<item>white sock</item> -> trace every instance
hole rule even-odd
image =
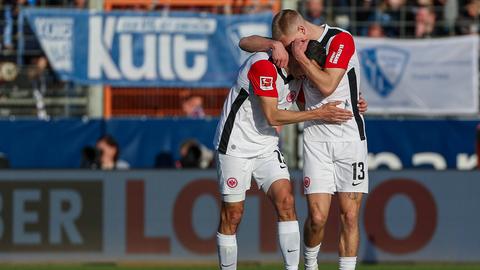
[[[279,242],[282,254],[284,259],[285,269],[290,270],[297,270],[299,265],[300,257],[300,237],[298,221],[283,221],[278,223],[278,234]]]
[[[340,257],[339,260],[339,270],[355,270],[357,257]]]
[[[236,235],[225,235],[217,232],[217,247],[220,266],[220,269],[225,270],[237,270],[237,248]]]
[[[320,244],[314,247],[309,247],[305,245],[304,248],[304,260],[305,270],[316,270],[318,269],[318,265],[317,260],[318,254],[321,246],[321,242]]]

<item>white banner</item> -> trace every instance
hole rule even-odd
[[[425,114],[472,114],[478,112],[478,100],[479,96],[478,79],[478,36],[467,36],[436,39],[412,40],[356,38],[356,42],[361,68],[361,90],[369,103],[369,112],[374,113]]]
[[[216,235],[220,202],[215,170],[101,172],[97,171],[32,171],[0,171],[0,258],[1,262],[78,261],[151,261],[174,262],[216,262]],[[371,193],[365,198],[361,214],[361,242],[359,256],[360,261],[397,262],[479,262],[480,240],[478,207],[480,203],[480,171],[413,171],[371,171]],[[239,261],[251,261],[282,262],[277,242],[275,211],[262,192],[252,188],[247,197],[244,216],[238,232]],[[338,205],[334,199],[319,260],[336,261],[339,230]],[[305,198],[302,193],[301,172],[296,170],[293,174],[296,205],[301,229],[307,212]]]

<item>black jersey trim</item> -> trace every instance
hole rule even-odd
[[[244,102],[249,96],[248,92],[244,89],[242,88],[239,93],[232,105],[230,111],[226,120],[223,128],[219,145],[218,150],[221,154],[226,154],[228,147],[228,145],[233,127],[235,121],[236,115],[238,111]]]
[[[275,66],[277,70],[277,72],[283,80],[285,85],[286,85],[291,81],[295,78],[291,75],[285,76],[283,73],[282,69],[278,67]]]
[[[362,141],[365,140],[364,122],[359,112],[358,105],[358,95],[357,82],[356,73],[354,68],[352,68],[347,74],[349,83],[350,93],[351,103],[354,116],[358,129],[360,138]]]
[[[281,68],[277,67],[274,63],[275,69],[276,67],[277,72],[283,80],[285,85],[286,85],[295,78],[291,75],[285,76]],[[269,61],[273,64],[273,58],[270,56],[268,60]]]
[[[327,31],[327,32],[320,42],[321,46],[326,48],[326,46],[330,39],[334,36],[338,34],[344,32],[342,31],[337,29],[333,29],[329,28]]]

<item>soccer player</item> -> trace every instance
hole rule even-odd
[[[306,270],[318,270],[317,257],[321,244],[333,194],[337,193],[340,211],[341,229],[339,248],[339,270],[351,270],[355,269],[359,243],[359,229],[358,220],[363,192],[368,194],[367,146],[363,118],[359,111],[359,66],[353,38],[347,31],[326,25],[318,26],[305,21],[298,12],[291,10],[283,10],[275,16],[272,25],[272,38],[280,42],[289,50],[304,72],[307,78],[303,86],[307,110],[315,109],[333,100],[342,100],[342,107],[352,112],[355,117],[345,123],[333,124],[318,120],[306,121],[304,133],[304,191],[307,196],[308,214],[304,229],[304,257]],[[325,62],[320,64],[308,58],[305,53],[309,40],[317,40],[326,53]],[[249,51],[262,51],[268,48],[268,39],[252,36],[241,40],[242,49]],[[288,54],[276,45],[273,62],[282,63],[288,61]]]
[[[236,231],[243,215],[245,194],[250,187],[252,177],[273,203],[278,217],[278,237],[285,264],[285,269],[298,269],[300,246],[300,240],[298,224],[296,216],[288,169],[282,154],[278,147],[279,138],[274,126],[313,120],[320,120],[333,123],[342,123],[352,118],[352,112],[336,107],[340,102],[332,102],[315,109],[307,111],[292,111],[288,110],[296,101],[301,89],[302,80],[296,80],[283,69],[278,68],[270,61],[270,57],[267,53],[261,52],[253,55],[247,59],[240,69],[236,83],[231,89],[225,102],[214,140],[215,147],[217,151],[217,169],[222,202],[217,240],[220,269],[236,269],[237,263],[237,256]]]

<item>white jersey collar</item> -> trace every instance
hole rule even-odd
[[[317,41],[321,42],[323,38],[324,38],[328,31],[330,27],[326,24],[324,24],[320,26],[325,28],[324,29],[324,30],[321,36]]]

